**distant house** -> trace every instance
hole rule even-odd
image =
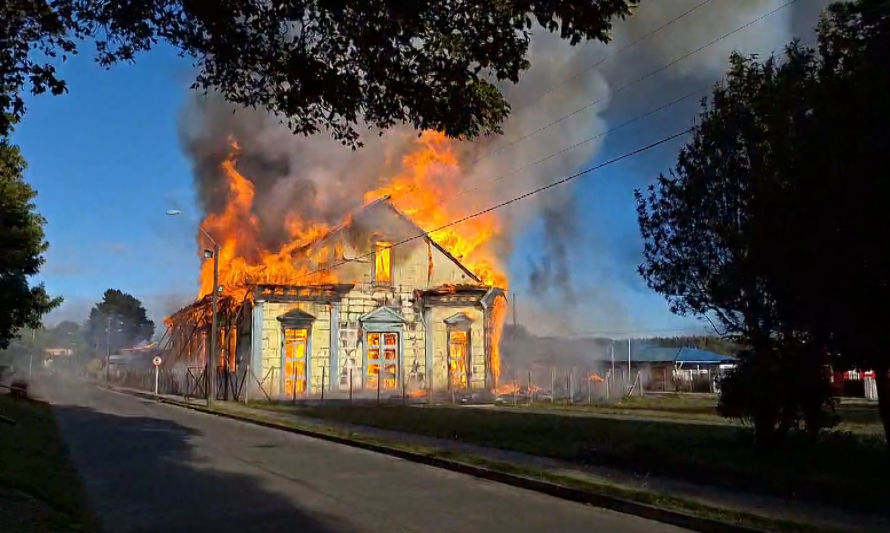
[[[679,348],[674,347],[648,346],[638,348],[632,346],[630,361],[632,375],[638,371],[642,372],[645,387],[649,390],[682,390],[702,392],[715,392],[715,378],[736,365],[736,360],[731,357],[700,349],[683,347]],[[628,359],[624,359],[625,365]]]
[[[69,357],[74,354],[72,348],[46,348],[44,351],[46,358],[53,359],[63,357]]]

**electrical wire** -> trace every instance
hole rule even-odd
[[[551,86],[537,95],[537,96],[512,110],[514,112],[523,109],[536,103],[543,97],[564,85],[599,67],[608,61],[617,57],[621,54],[657,33],[658,33],[713,1],[714,0],[704,0],[680,14],[646,33],[629,43],[619,48],[611,55],[604,55],[601,59],[596,62]]]
[[[507,177],[519,174],[528,169],[610,134],[622,129],[700,94],[707,92],[712,86],[708,85],[694,90],[648,111],[642,114],[633,117],[607,130],[600,131],[584,139],[546,155],[534,161],[516,168],[493,179],[485,181],[470,189],[460,189],[454,194],[442,200],[446,202],[466,194],[480,189],[483,185],[492,183],[502,180]]]
[[[799,0],[789,0],[781,5],[714,39],[703,45],[682,55],[667,63],[619,87],[607,95],[594,100],[527,133],[487,152],[472,162],[474,164],[515,145],[548,129],[604,101],[609,97],[622,92],[629,88],[670,68],[684,60],[745,29],[764,20],[770,16],[796,3]]]
[[[430,235],[456,225],[520,201],[578,178],[649,150],[673,140],[691,132],[693,128],[687,128],[680,131],[652,142],[646,145],[612,158],[608,160],[527,192],[452,221],[432,229],[401,240],[380,249],[382,250],[390,250],[396,247]],[[379,251],[375,250],[344,261],[337,262],[298,276],[297,280],[316,274],[330,270],[349,263],[372,256]]]

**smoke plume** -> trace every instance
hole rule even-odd
[[[535,29],[530,48],[530,68],[517,84],[502,87],[514,109],[504,126],[503,136],[457,143],[462,173],[451,178],[454,195],[441,201],[460,204],[466,212],[482,209],[567,175],[596,158],[605,137],[593,138],[609,129],[608,117],[629,118],[697,86],[719,80],[731,50],[767,54],[791,39],[791,29],[815,24],[815,11],[828,1],[799,2],[719,42],[634,85],[627,84],[782,4],[770,0],[711,1],[649,37],[649,32],[699,4],[700,0],[643,3],[631,18],[616,24],[613,44],[583,43],[573,47],[545,29]],[[276,118],[258,110],[236,109],[216,97],[192,97],[180,113],[181,142],[192,162],[198,198],[205,213],[219,213],[227,197],[220,165],[230,155],[232,139],[239,145],[238,169],[255,184],[254,213],[260,223],[262,245],[277,247],[288,240],[286,221],[295,215],[304,220],[335,224],[364,201],[363,194],[382,185],[381,178],[398,173],[403,156],[414,147],[419,133],[407,127],[397,127],[380,134],[369,132],[364,138],[365,147],[352,151],[324,134],[311,137],[295,136]],[[505,258],[512,253],[516,238],[536,223],[543,228],[543,241],[532,256],[528,283],[537,302],[526,300],[528,308],[559,300],[561,310],[581,303],[578,294],[593,294],[604,300],[617,300],[613,290],[628,281],[599,275],[592,286],[581,287],[573,277],[580,257],[596,257],[598,261],[622,261],[638,256],[639,242],[628,240],[622,250],[588,249],[609,239],[596,239],[590,234],[611,228],[580,229],[577,198],[583,182],[573,183],[521,201],[499,212],[504,230],[497,238],[494,249]],[[627,320],[620,312],[604,313],[605,328]],[[596,200],[629,203],[635,183],[631,182],[620,198]],[[554,157],[547,157],[585,139],[590,141]],[[634,271],[633,263],[610,269]],[[531,133],[571,113],[539,133]],[[646,36],[644,40],[625,51],[621,49]],[[594,101],[599,103],[582,111],[576,111]],[[642,128],[643,141],[651,140]]]

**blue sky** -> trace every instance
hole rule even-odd
[[[190,63],[164,47],[138,57],[137,62],[102,71],[86,54],[74,58],[59,69],[69,86],[69,95],[29,97],[29,112],[13,136],[30,164],[25,177],[38,191],[37,207],[48,220],[46,231],[51,246],[40,278],[52,294],[64,295],[66,302],[48,321],[67,319],[82,320],[106,288],[119,288],[141,298],[156,321],[196,294],[198,265],[193,232],[198,217],[188,161],[180,148],[177,133],[177,118],[192,79]],[[579,222],[582,237],[571,267],[573,279],[593,303],[584,308],[590,319],[580,321],[583,332],[659,333],[691,327],[702,332],[699,322],[670,315],[662,298],[648,290],[634,271],[639,249],[632,191],[669,167],[680,144],[676,142],[586,177],[574,184],[581,215]],[[676,120],[642,123],[609,137],[592,165],[676,129]],[[528,303],[528,268],[545,235],[533,224],[521,235],[509,263],[514,286],[523,303]],[[186,217],[166,217],[163,212],[171,207],[187,211]],[[689,116],[695,105],[675,112]],[[559,305],[551,301],[534,305]],[[520,304],[520,323],[525,315]]]
[[[105,72],[85,54],[70,60],[59,69],[69,87],[69,95],[29,97],[27,115],[12,136],[28,161],[26,179],[38,191],[37,206],[47,220],[46,235],[51,245],[40,277],[52,294],[63,295],[67,301],[56,317],[77,318],[111,286],[133,293],[155,309],[167,298],[194,293],[198,259],[194,252],[194,219],[165,217],[164,211],[172,206],[194,211],[194,195],[191,186],[189,164],[179,149],[175,119],[192,75],[189,63],[163,47],[138,58],[138,63],[121,65]]]

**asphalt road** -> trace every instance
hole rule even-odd
[[[53,405],[75,464],[84,479],[87,491],[107,532],[166,531],[253,533],[263,531],[339,532],[543,532],[601,531],[616,532],[666,532],[683,530],[654,522],[363,450],[200,413],[87,386],[66,385],[43,394]]]

